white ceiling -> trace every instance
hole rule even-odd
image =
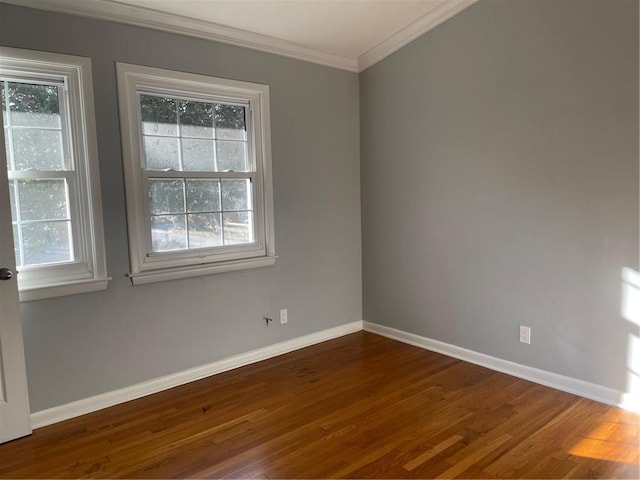
[[[475,2],[477,0],[3,0],[8,2],[33,7],[124,22],[236,44],[354,71],[361,71]]]

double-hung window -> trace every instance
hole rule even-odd
[[[2,116],[10,195],[15,255],[19,273],[18,282],[21,300],[28,300],[105,289],[107,284],[100,196],[90,60],[86,58],[0,47],[0,83],[2,102]]]
[[[126,188],[131,267],[130,277],[135,284],[269,265],[275,262],[269,133],[269,109],[268,86],[126,64],[118,64],[118,81]]]

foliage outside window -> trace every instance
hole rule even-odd
[[[84,58],[4,48],[0,49],[0,82],[4,138],[9,185],[16,262],[19,272],[18,281],[21,299],[35,299],[107,288],[102,232],[90,71],[90,61]]]
[[[118,63],[121,121],[123,135],[131,261],[131,278],[135,284],[273,264],[274,260],[272,208],[268,132],[268,90],[265,86]]]

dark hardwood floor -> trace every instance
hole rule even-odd
[[[36,430],[33,435],[0,446],[0,478],[462,478],[638,478],[640,416],[371,334],[360,332],[117,406]]]

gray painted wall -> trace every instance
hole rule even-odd
[[[0,4],[0,45],[86,56],[92,59],[108,269],[113,279],[107,291],[21,304],[31,409],[37,411],[116,389],[302,335],[362,319],[359,166],[358,78],[355,74],[246,49],[151,30]],[[274,267],[133,287],[125,276],[128,271],[126,219],[114,62],[118,61],[269,84],[271,95],[271,118],[277,263]],[[281,307],[289,308],[289,324],[264,327],[263,314],[275,315]]]
[[[501,1],[479,2],[362,73],[360,79],[361,139],[361,181],[363,216],[363,299],[364,319],[512,361],[626,391],[628,340],[639,329],[621,316],[621,270],[626,266],[638,271],[638,1]],[[519,324],[532,326],[532,345],[518,343]]]

